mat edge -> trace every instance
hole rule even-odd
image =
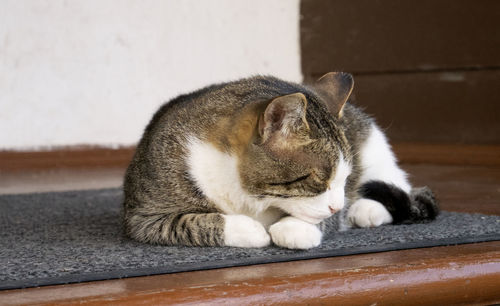
[[[320,251],[313,256],[304,254],[299,252],[295,254],[277,255],[271,259],[264,257],[256,257],[246,261],[243,263],[238,260],[231,260],[217,263],[193,264],[186,265],[182,267],[174,268],[165,266],[133,269],[117,270],[109,272],[104,272],[80,274],[51,278],[43,278],[33,279],[29,281],[14,281],[0,282],[0,290],[9,290],[70,284],[119,279],[126,278],[148,276],[215,269],[256,265],[313,259],[318,259],[328,257],[334,257],[363,254],[386,252],[422,248],[440,247],[467,244],[495,241],[500,241],[500,235],[494,234],[476,237],[456,238],[388,244],[383,247],[374,246]]]

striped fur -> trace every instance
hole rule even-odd
[[[360,189],[361,185],[369,180],[378,180],[410,189],[403,171],[398,168],[389,146],[371,118],[347,101],[352,90],[353,82],[351,75],[343,73],[332,73],[324,77],[318,84],[304,85],[287,82],[271,77],[259,76],[228,83],[213,85],[190,94],[179,96],[161,107],[146,128],[125,176],[124,185],[124,226],[128,236],[142,242],[166,245],[262,247],[272,242],[280,246],[290,248],[310,248],[320,244],[322,234],[317,224],[346,207],[343,211],[349,211],[350,207],[362,207],[354,203],[372,189]],[[417,203],[434,203],[432,196],[425,192],[407,196]],[[394,168],[383,176],[377,177],[377,165]],[[351,218],[371,218],[363,208],[363,214],[356,215],[351,209]]]

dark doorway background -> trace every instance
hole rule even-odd
[[[363,0],[359,1],[339,0],[301,0],[301,30],[302,68],[306,82],[312,82],[328,71],[347,71],[355,75],[355,103],[365,108],[367,112],[374,115],[379,123],[387,132],[393,143],[462,144],[481,144],[500,145],[500,1],[490,0],[425,0],[421,1],[401,0]]]

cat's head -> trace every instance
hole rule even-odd
[[[343,107],[350,95],[353,87],[353,80],[351,74],[341,73],[329,73],[320,79],[317,83],[303,91],[274,98],[260,109],[252,140],[240,155],[239,168],[242,185],[251,195],[258,197],[296,217],[312,223],[317,223],[344,207],[344,189],[346,180],[351,171],[348,144],[340,123]]]

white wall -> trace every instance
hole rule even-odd
[[[56,0],[1,0],[0,5],[0,148],[21,150],[80,144],[115,146],[135,144],[153,113],[163,102],[179,94],[218,81],[223,81],[258,73],[275,75],[293,81],[301,81],[299,38],[299,0],[213,0],[209,1],[99,0],[72,1]]]

